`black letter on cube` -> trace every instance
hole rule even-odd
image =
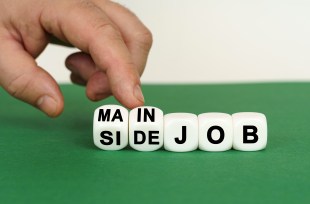
[[[211,126],[207,132],[207,137],[210,143],[215,144],[221,144],[219,143],[223,142],[224,138],[224,130],[219,126],[212,126],[212,128]],[[220,133],[220,138],[217,140],[213,140],[212,135],[213,130],[218,130]]]
[[[143,108],[144,112],[143,121],[146,122],[147,122],[148,117],[150,121],[153,122],[155,121],[155,109],[153,108],[151,109],[152,113],[151,114],[147,108]],[[137,122],[141,122],[141,108],[138,108],[138,114],[137,112],[138,119],[137,117]]]
[[[102,131],[100,134],[100,135],[102,138],[102,140],[100,140],[100,143],[104,145],[109,145],[113,144],[112,132],[108,131]],[[116,131],[116,145],[120,145],[120,131]],[[106,140],[108,141],[105,141]]]
[[[139,131],[138,130],[134,131],[134,144],[143,144],[145,142],[146,138],[146,136],[144,132],[143,131]],[[138,134],[142,135],[142,139],[140,142],[138,139]]]
[[[99,122],[101,121],[105,122],[105,121],[109,122],[110,120],[111,109],[106,109],[106,111],[103,110],[105,109],[100,109],[99,112],[98,116],[98,120]],[[112,119],[111,120],[112,122],[116,120],[117,119],[121,122],[123,122],[123,119],[121,114],[120,109],[116,109]]]
[[[175,142],[178,144],[184,144],[186,141],[186,126],[182,126],[182,135],[181,139],[177,138],[175,138]]]
[[[159,136],[157,135],[157,136],[153,134],[158,134],[159,134],[159,131],[149,131],[149,144],[152,145],[159,145],[160,144],[159,141],[155,141],[152,140],[155,139],[153,140],[157,139],[158,140],[159,138]]]
[[[256,143],[258,140],[257,131],[258,131],[256,126],[252,126],[248,125],[249,126],[243,126],[243,143]],[[248,136],[252,136],[253,138],[251,141]],[[249,130],[253,130],[251,132],[247,131]]]

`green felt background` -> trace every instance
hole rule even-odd
[[[108,152],[97,149],[92,142],[92,119],[94,109],[103,104],[116,103],[112,98],[99,103],[92,103],[85,98],[83,88],[70,85],[61,86],[65,96],[66,107],[62,116],[56,119],[50,119],[31,107],[8,96],[4,91],[0,89],[0,203],[165,203],[310,203],[310,83],[272,83],[270,84],[206,85],[147,85],[143,87],[147,104],[159,107],[166,113],[179,112],[203,113],[216,111],[230,113],[249,111],[261,112],[267,115],[269,134],[267,149],[259,152],[247,152],[231,151],[216,153],[197,151],[186,153],[173,153],[162,150],[154,152],[138,152],[129,148],[120,151]]]

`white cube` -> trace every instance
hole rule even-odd
[[[212,152],[220,151],[224,151],[228,150],[232,148],[233,138],[233,129],[232,116],[228,114],[224,113],[203,113],[198,116],[199,126],[199,149],[206,151],[214,151]]]
[[[157,150],[162,147],[164,134],[163,129],[163,111],[158,108],[149,106],[143,106],[134,109],[130,111],[129,116],[129,143],[132,148],[139,151],[152,151]]]
[[[236,113],[232,115],[233,121],[234,135],[233,144],[233,148],[237,150],[246,151],[256,151],[261,150],[265,148],[267,144],[267,121],[265,115],[261,113],[247,112],[242,112],[240,113]]]
[[[121,106],[117,105],[105,105],[96,109],[94,113],[93,124],[93,136],[94,144],[99,148],[105,150],[118,150],[122,149],[128,145],[128,110]]]
[[[164,148],[169,151],[180,152],[186,152],[196,150],[198,146],[198,119],[197,115],[189,113],[172,113],[164,116],[164,134],[165,132],[164,141]]]

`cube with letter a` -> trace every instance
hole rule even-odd
[[[96,109],[94,113],[93,124],[93,136],[94,144],[99,148],[105,150],[118,150],[122,149],[128,145],[128,110],[121,106],[117,105],[105,105]]]

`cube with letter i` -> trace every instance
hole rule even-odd
[[[105,150],[118,150],[122,149],[128,145],[128,110],[121,106],[117,105],[105,105],[96,109],[94,113],[93,124],[93,136],[94,144],[99,148]]]
[[[129,131],[129,143],[132,148],[139,151],[152,151],[157,150],[162,147],[164,134],[163,131],[163,111],[155,107],[147,106],[143,106],[134,109],[130,111],[129,118],[129,124],[130,122]]]

